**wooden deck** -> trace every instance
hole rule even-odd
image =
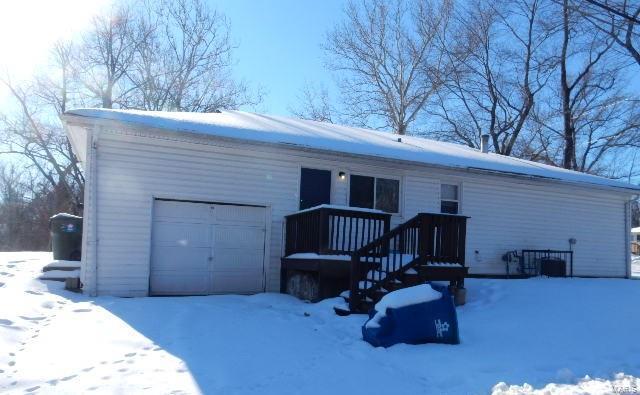
[[[346,289],[350,291],[349,304],[352,311],[365,312],[387,292],[429,281],[448,281],[454,287],[463,287],[468,270],[465,264],[466,224],[467,217],[457,215],[422,213],[395,228],[390,230],[390,214],[335,208],[321,207],[286,216],[286,232],[285,255],[282,259],[282,291],[304,296],[308,299],[315,300],[336,296]],[[301,287],[315,288],[310,293]]]

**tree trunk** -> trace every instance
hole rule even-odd
[[[102,107],[104,108],[111,109],[113,105],[112,98],[112,96],[113,88],[111,83],[109,83],[106,88],[102,95]]]
[[[561,58],[561,87],[564,135],[563,167],[567,169],[575,169],[575,133],[572,120],[572,114],[570,102],[571,90],[569,86],[567,72],[567,56],[570,32],[569,29],[569,11],[568,0],[563,0],[563,36]]]

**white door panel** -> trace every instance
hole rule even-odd
[[[156,200],[154,206],[154,217],[152,235],[152,257],[150,283],[150,293],[158,295],[187,295],[229,293],[254,293],[264,291],[265,220],[265,208],[257,207],[212,204]]]
[[[238,226],[218,225],[216,226],[214,246],[215,245],[215,250],[227,248],[246,249],[257,248],[262,249],[264,246],[264,235],[265,229],[256,227]]]
[[[157,245],[187,247],[201,247],[210,248],[210,243],[208,234],[210,225],[197,223],[182,223],[154,222],[153,239]]]
[[[174,247],[156,246],[157,255],[154,258],[154,271],[165,271],[176,270],[178,266],[180,271],[198,271],[202,274],[206,274],[210,270],[209,266],[210,248],[192,248]]]
[[[219,251],[214,258],[214,271],[233,271],[256,270],[262,270],[262,262],[263,252],[260,250],[250,251],[234,249],[224,249],[226,250]]]
[[[264,227],[265,221],[265,209],[261,207],[240,206],[234,205],[215,205],[215,222],[223,224],[223,223],[239,225],[244,224],[248,225],[252,224],[258,226]]]
[[[167,219],[173,222],[208,222],[207,217],[209,216],[210,204],[184,202],[174,201],[156,200],[154,208],[154,219],[157,220]]]

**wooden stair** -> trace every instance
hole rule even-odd
[[[343,295],[347,304],[335,308],[337,314],[342,315],[353,313],[367,313],[383,297],[390,292],[430,281],[449,281],[452,287],[463,288],[468,269],[465,264],[466,217],[455,215],[421,213],[408,221],[385,233],[351,254],[351,283],[349,295]]]

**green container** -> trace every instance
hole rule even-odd
[[[81,261],[82,232],[82,217],[75,216],[70,214],[60,213],[50,217],[51,246],[52,244],[53,258],[56,260],[62,260]]]

